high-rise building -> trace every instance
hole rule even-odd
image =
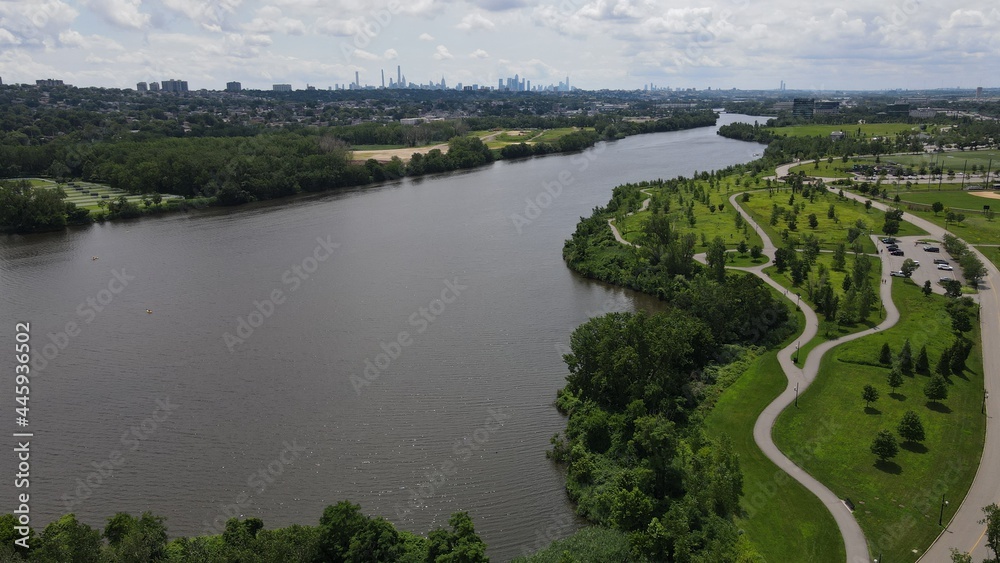
[[[240,82],[236,81],[230,81],[232,82],[227,82],[226,87],[226,92],[239,92],[242,90],[242,86]]]
[[[983,87],[977,87],[976,92],[976,99],[981,99],[983,96]]]
[[[291,92],[292,88],[291,84],[272,84],[273,91],[280,92]]]
[[[402,87],[402,82],[401,65],[397,65],[397,85],[398,87]]]
[[[148,90],[148,86],[146,82],[138,82],[136,88],[137,92],[147,92]]]
[[[188,85],[187,81],[185,81],[174,79],[166,80],[161,82],[161,87],[162,91],[167,92],[188,92]]]
[[[356,88],[360,88],[359,71],[356,71],[355,76],[355,83],[354,83]]]
[[[159,83],[154,81],[149,83],[149,91],[153,92],[157,92],[161,89]]]
[[[41,87],[49,87],[64,86],[63,80],[49,79],[43,79],[41,80],[36,80],[36,86]]]

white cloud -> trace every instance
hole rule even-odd
[[[20,43],[20,40],[16,37],[9,31],[6,29],[0,27],[0,44],[11,45],[16,45]]]
[[[109,38],[98,35],[85,36],[74,30],[68,30],[60,32],[58,36],[59,42],[62,46],[79,48],[89,50],[103,49],[115,51],[121,51],[125,48],[116,41]]]
[[[434,36],[431,35],[425,32],[423,33],[419,34],[418,39],[424,41],[433,41],[435,40]]]
[[[477,49],[471,53],[469,57],[476,59],[482,59],[489,58],[489,54],[485,50],[481,49]]]
[[[125,28],[134,29],[143,29],[149,26],[151,18],[149,14],[140,12],[141,0],[84,0],[86,5],[105,20],[114,25]]]
[[[438,45],[434,54],[433,53],[433,58],[437,60],[447,60],[455,58],[444,45]]]
[[[186,17],[194,23],[209,31],[218,32],[227,27],[226,20],[229,15],[235,13],[237,8],[242,4],[242,0],[212,0],[208,2],[204,0],[162,0],[163,5],[167,8]]]
[[[492,30],[496,27],[493,22],[481,14],[477,13],[473,13],[465,16],[462,20],[456,27],[457,29],[465,31],[482,30]]]
[[[384,52],[383,57],[386,60],[393,60],[398,58],[398,52],[394,49],[389,48]]]
[[[375,61],[379,60],[378,55],[361,49],[355,49],[353,52],[353,56],[365,60]]]

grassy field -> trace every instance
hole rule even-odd
[[[993,161],[995,171],[1000,163],[1000,151],[992,150],[983,150],[981,151],[954,151],[950,152],[894,155],[881,156],[880,160],[883,164],[894,163],[904,165],[911,165],[917,168],[922,165],[939,165],[946,170],[950,169],[958,173],[967,165],[971,167],[974,164],[986,167]],[[874,164],[874,158],[856,159],[861,163]]]
[[[775,349],[757,358],[746,372],[721,395],[705,421],[706,434],[716,437],[726,434],[731,437],[744,477],[743,517],[736,520],[737,524],[768,561],[842,562],[845,558],[843,543],[836,524],[829,512],[817,498],[771,462],[758,448],[753,437],[753,427],[758,416],[769,403],[785,389],[787,381],[777,361]],[[804,317],[798,312],[800,326],[804,326]],[[793,335],[781,347],[795,340]]]
[[[876,209],[866,210],[863,204],[854,200],[839,198],[835,192],[820,190],[816,191],[817,195],[811,201],[797,195],[793,204],[801,206],[795,231],[788,229],[787,220],[781,219],[774,225],[770,225],[774,205],[790,211],[789,198],[790,192],[786,191],[771,192],[753,192],[749,202],[741,202],[741,206],[749,212],[768,234],[776,245],[781,246],[784,240],[782,233],[788,230],[788,236],[812,234],[818,238],[821,248],[832,250],[839,242],[847,242],[847,231],[861,219],[873,233],[879,233],[884,220],[884,214]],[[913,225],[903,222],[900,227],[899,236],[915,235],[924,233]],[[874,253],[876,249],[865,233],[862,240],[864,252]],[[819,222],[816,229],[809,228],[807,219],[810,214],[815,214]],[[836,220],[827,218],[830,204],[834,205]]]
[[[868,137],[893,135],[918,128],[916,125],[903,123],[871,123],[873,124],[849,125],[830,125],[814,124],[780,127],[771,129],[776,135],[801,136],[826,136],[835,131],[842,131],[849,136],[855,136],[860,135]]]
[[[675,229],[681,233],[694,232],[698,237],[698,252],[704,251],[706,246],[703,241],[711,241],[717,236],[721,237],[730,249],[736,248],[740,241],[745,241],[749,247],[763,244],[761,238],[745,221],[742,227],[736,228],[736,210],[729,204],[727,190],[734,188],[733,180],[729,179],[729,184],[723,183],[711,189],[707,182],[699,180],[696,185],[708,192],[709,204],[698,201],[691,192],[683,189],[675,193],[670,193],[663,189],[652,188],[647,191],[653,194],[649,210],[626,217],[623,221],[618,221],[617,225],[623,237],[633,243],[641,243],[643,228],[654,209],[663,210],[669,201],[670,213]],[[693,211],[695,225],[691,225],[686,214],[686,207],[695,200]]]
[[[123,195],[130,201],[141,205],[143,195],[131,195],[124,191],[109,187],[104,185],[80,181],[75,181],[64,184],[59,184],[53,181],[35,178],[30,180],[34,187],[44,189],[50,189],[62,187],[67,196],[64,201],[75,203],[79,207],[95,211],[100,209],[98,202],[103,201],[108,202]],[[179,198],[180,196],[164,195],[163,199]]]
[[[904,384],[891,396],[885,379],[889,369],[877,363],[878,350],[886,341],[895,353],[909,337],[914,355],[926,344],[932,367],[953,338],[943,296],[926,297],[912,281],[895,280],[893,286],[893,299],[903,314],[898,324],[881,335],[855,340],[832,350],[823,360],[817,379],[799,399],[799,408],[784,411],[774,429],[775,441],[789,457],[834,491],[839,497],[852,499],[856,507],[855,515],[875,554],[883,553],[886,561],[915,561],[940,532],[937,521],[942,493],[951,503],[944,511],[945,522],[954,513],[974,477],[982,449],[985,422],[981,412],[983,375],[977,328],[970,336],[976,344],[963,375],[950,377],[949,397],[938,406],[927,402],[922,393],[927,375],[904,376]],[[871,439],[880,428],[893,431],[906,410],[915,410],[922,420],[928,437],[922,446],[901,447],[899,455],[887,464],[877,464],[869,449]],[[881,398],[866,410],[860,389],[870,383],[880,390]],[[833,427],[821,424],[822,420],[835,420]]]
[[[930,204],[939,201],[944,204],[946,208],[956,208],[968,210],[982,210],[983,205],[988,205],[1000,211],[1000,199],[995,199],[973,195],[975,193],[994,193],[992,192],[970,192],[961,190],[960,185],[954,185],[950,190],[948,185],[942,185],[942,191],[937,191],[936,186],[931,190],[915,190],[907,191],[901,189],[899,193],[901,199],[905,202],[912,202]],[[895,193],[890,189],[890,196]]]
[[[821,177],[826,178],[853,178],[854,175],[849,171],[852,167],[854,163],[845,163],[838,159],[833,159],[833,163],[826,160],[821,160],[818,167],[814,163],[798,165],[790,169],[790,173],[795,174],[802,172],[807,176]]]

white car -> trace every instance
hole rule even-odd
[[[953,271],[954,269],[951,265],[947,264],[938,264],[936,269],[948,271]]]

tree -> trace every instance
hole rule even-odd
[[[89,563],[96,563],[100,560],[101,544],[100,533],[89,526],[78,521],[73,513],[64,516],[48,524],[43,531],[32,553],[32,560],[58,562]]]
[[[965,552],[961,552],[956,548],[951,548],[951,563],[974,563],[971,555]]]
[[[872,204],[871,200],[866,200],[864,204],[865,206],[866,211],[868,211],[872,208]]]
[[[738,244],[737,246],[737,250],[740,255],[746,255],[749,249],[749,248],[746,241],[745,240],[741,240]]]
[[[900,222],[894,219],[886,218],[882,227],[882,232],[887,235],[890,236],[897,234],[899,231],[900,226]]]
[[[922,289],[922,293],[926,296],[930,296],[933,292],[932,286],[930,280],[926,280],[923,285]]]
[[[896,440],[892,433],[884,429],[879,431],[871,444],[870,449],[871,453],[875,455],[880,462],[884,462],[894,457],[898,454],[898,445]]]
[[[945,349],[942,353],[935,367],[935,373],[941,376],[946,377],[951,374],[951,349]]]
[[[486,555],[486,543],[476,534],[471,517],[465,512],[457,512],[449,518],[450,531],[440,528],[431,532],[428,537],[430,543],[427,561],[443,563],[485,563],[489,561]]]
[[[722,238],[717,235],[709,245],[706,258],[713,279],[720,283],[724,282],[726,273],[725,272],[726,247]]]
[[[149,512],[145,512],[138,519],[125,513],[118,513],[109,520],[105,528],[105,536],[109,541],[109,547],[115,561],[136,563],[161,560],[166,556],[167,533],[163,517],[155,516]]]
[[[365,563],[373,561],[398,561],[404,550],[403,539],[393,525],[382,517],[369,519],[361,529],[351,537],[345,560],[350,563]]]
[[[873,385],[867,384],[863,387],[862,398],[866,403],[866,408],[868,408],[872,402],[876,402],[879,398],[879,392]]]
[[[846,266],[846,245],[842,242],[837,244],[834,250],[832,262],[832,269],[839,271],[843,271]]]
[[[808,217],[808,223],[810,228],[815,229],[818,227],[819,223],[816,214],[810,214]]]
[[[961,284],[958,280],[950,279],[945,281],[941,282],[946,291],[946,295],[953,298],[961,297]]]
[[[324,561],[346,561],[352,538],[357,533],[365,526],[367,519],[360,511],[360,505],[356,505],[344,500],[335,505],[327,506],[320,519],[319,530],[319,551]]]
[[[886,342],[881,347],[879,356],[878,360],[880,364],[887,365],[891,364],[892,360],[892,355],[891,350],[888,343]]]
[[[973,317],[978,314],[978,308],[974,301],[968,297],[963,297],[950,302],[946,306],[946,310],[951,318],[952,329],[959,334],[971,331],[973,327]]]
[[[897,427],[897,432],[902,439],[906,442],[922,442],[925,438],[925,431],[921,420],[917,413],[909,409],[901,419]]]
[[[897,366],[893,366],[889,373],[887,377],[887,382],[891,389],[894,394],[895,390],[903,384],[903,377],[902,373]]]
[[[929,401],[937,403],[947,398],[948,394],[947,384],[943,377],[939,375],[935,375],[928,381],[923,390],[925,395]]]
[[[929,365],[929,359],[926,348],[926,345],[923,345],[920,350],[917,358],[914,365],[914,370],[918,373],[925,374],[929,373],[930,366]]]
[[[836,211],[835,204],[831,203],[828,208],[827,214],[827,218],[832,220],[836,218]]]
[[[942,211],[944,210],[944,205],[941,201],[937,201],[932,204],[932,210],[934,213],[936,215]]]
[[[911,278],[912,274],[919,266],[913,259],[907,258],[902,262],[901,270],[906,278]]]
[[[959,259],[959,263],[962,268],[964,277],[971,287],[977,287],[981,279],[986,275],[987,271],[981,260],[971,251],[966,251]]]
[[[750,255],[753,260],[756,260],[762,257],[762,249],[759,245],[755,245],[750,248]]]
[[[978,522],[987,526],[986,533],[987,544],[994,553],[994,558],[1000,558],[1000,508],[995,502],[983,508],[984,518]]]
[[[911,348],[909,339],[906,339],[902,348],[897,356],[897,363],[903,373],[908,375],[912,373],[913,369],[913,361]]]

